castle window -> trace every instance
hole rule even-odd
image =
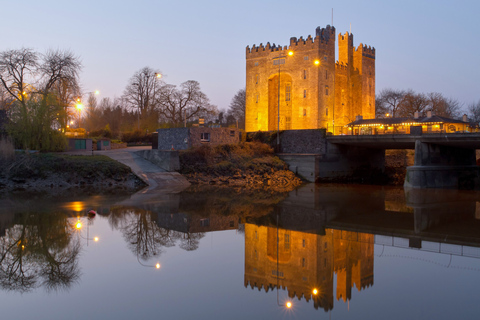
[[[256,103],[258,103],[259,99],[259,95],[256,95]]]
[[[273,64],[276,65],[286,64],[285,63],[285,59],[275,59],[274,61],[273,59]]]
[[[305,267],[306,263],[306,259],[304,258],[302,258],[302,267]]]
[[[259,82],[259,74],[256,74],[255,77],[255,84],[258,84]]]
[[[325,95],[329,95],[329,90],[328,86],[325,86]]]
[[[307,96],[307,91],[305,88],[303,97],[306,98]]]
[[[289,84],[287,84],[285,90],[285,101],[290,101],[291,99],[291,85]]]
[[[328,116],[328,106],[326,109],[326,116]]]
[[[305,117],[307,115],[307,111],[305,107],[303,110],[303,116]],[[305,240],[304,239],[304,241],[305,241]]]
[[[284,238],[284,246],[285,250],[289,250],[290,248],[290,239],[289,234],[285,233]]]
[[[306,79],[307,79],[307,70],[304,70],[303,74],[303,78]]]
[[[209,142],[210,140],[210,133],[202,133],[201,132],[200,137],[201,142]]]
[[[304,56],[304,60],[309,60],[309,57],[308,56]]]
[[[306,243],[305,239],[302,239],[302,245],[305,249]],[[305,109],[304,108],[304,110],[305,110]]]
[[[327,56],[324,56],[324,60],[327,61]]]
[[[260,64],[257,62],[256,61],[254,65],[257,66]]]

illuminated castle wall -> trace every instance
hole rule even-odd
[[[365,118],[375,118],[375,49],[361,44],[355,48],[353,44],[353,35],[348,33],[338,35],[338,45],[339,59],[335,62],[335,28],[328,25],[326,28],[317,27],[314,39],[309,35],[306,39],[291,37],[289,46],[282,46],[266,44],[246,48],[246,132],[278,130],[278,109],[280,109],[280,130],[312,129],[323,128],[333,131],[331,126],[335,125],[335,135],[346,130],[343,126],[355,120],[356,115],[361,115]],[[289,55],[290,50],[294,55]]]
[[[324,235],[282,229],[278,229],[279,242],[277,256],[277,228],[256,225],[246,223],[245,228],[245,287],[262,289],[266,291],[275,290],[278,283],[279,289],[286,289],[290,298],[306,299],[306,301],[313,299],[315,309],[322,308],[326,311],[333,309],[334,299],[334,272],[337,276],[336,300],[351,300],[351,289],[355,286],[359,291],[373,284],[374,235],[328,229]],[[312,292],[315,288],[319,291],[316,296]]]

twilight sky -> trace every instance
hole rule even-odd
[[[68,49],[80,57],[84,67],[81,76],[81,82],[85,91],[101,90],[100,97],[120,97],[132,73],[146,66],[160,70],[165,76],[165,82],[177,85],[188,80],[197,80],[211,101],[221,109],[227,108],[234,94],[245,85],[245,47],[269,42],[287,46],[291,37],[314,35],[316,26],[324,27],[333,21],[337,34],[352,30],[355,47],[362,43],[376,48],[376,87],[377,95],[383,88],[412,89],[417,92],[439,92],[466,105],[480,100],[479,61],[480,46],[478,25],[480,13],[480,0],[421,0],[373,1],[346,0],[342,1],[284,0],[271,1],[261,0],[226,1],[214,0],[138,0],[134,1],[116,0],[77,1],[43,0],[25,0],[21,2],[5,1],[0,5],[0,51],[25,47],[44,53],[47,49]]]

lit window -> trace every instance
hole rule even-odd
[[[210,140],[210,133],[201,133],[201,137],[200,138],[202,142],[209,142]]]

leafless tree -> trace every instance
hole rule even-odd
[[[138,110],[142,116],[143,115],[156,108],[156,98],[157,92],[163,83],[160,79],[161,73],[149,67],[145,67],[138,71],[131,77],[127,86],[124,91],[123,98],[127,107]]]
[[[31,49],[26,48],[15,50],[11,50],[0,52],[0,80],[1,84],[11,98],[19,102],[23,105],[25,105],[27,98],[27,94],[33,90],[32,84],[38,68],[38,54]]]
[[[380,94],[376,99],[375,103],[376,107],[376,111],[377,117],[385,117],[387,113],[392,117],[398,117],[399,110],[401,101],[402,101],[406,93],[405,91],[401,90],[387,89],[383,89]]]
[[[470,120],[471,121],[477,125],[480,125],[480,99],[479,101],[475,103],[476,102],[471,103],[468,107],[468,116]]]
[[[234,121],[238,121],[239,127],[239,128],[244,129],[245,127],[245,123],[246,93],[246,89],[244,88],[238,91],[232,99],[227,114],[227,120],[230,115],[231,116],[236,120]]]
[[[62,83],[72,91],[78,95],[79,91],[79,86],[78,82],[79,76],[82,66],[80,60],[71,51],[51,50],[45,53],[42,57],[43,62],[39,66],[38,71],[42,77],[42,90],[43,95],[47,95],[55,84]]]
[[[429,103],[428,110],[433,111],[437,115],[452,118],[456,118],[460,116],[461,105],[458,100],[446,98],[440,93],[433,92],[428,94],[427,93],[428,105]]]
[[[416,93],[410,90],[406,94],[401,101],[399,107],[398,116],[405,117],[414,116],[415,112],[419,112],[419,116],[425,116],[427,109],[428,111],[429,102],[428,98],[424,94],[420,93]]]
[[[163,120],[175,126],[181,125],[183,122],[210,115],[216,115],[216,106],[211,105],[207,96],[200,89],[200,84],[196,81],[190,80],[181,84],[179,89],[174,85],[170,85],[168,84],[161,87],[158,94],[159,112]]]

